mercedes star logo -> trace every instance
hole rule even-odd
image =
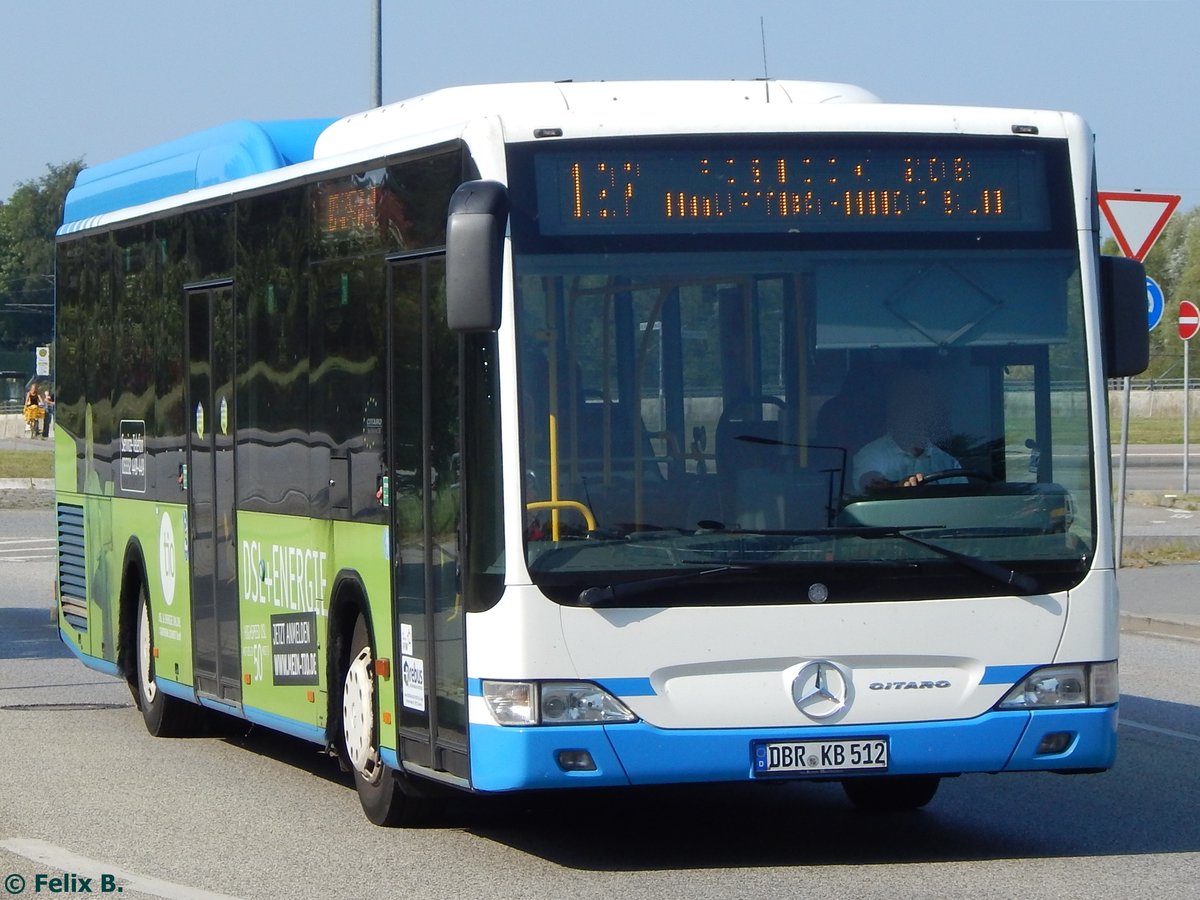
[[[844,709],[848,701],[848,677],[838,666],[827,660],[816,660],[806,664],[799,670],[792,684],[792,695],[797,708],[807,716],[814,719],[826,719]]]

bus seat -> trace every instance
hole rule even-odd
[[[839,392],[824,403],[817,414],[815,430],[817,444],[844,449],[848,461],[867,443],[883,434],[886,429],[885,383],[875,368],[860,366],[849,371]]]
[[[775,397],[744,397],[727,405],[723,411],[717,425],[714,448],[717,477],[720,485],[722,505],[725,518],[730,521],[736,520],[736,495],[740,486],[739,477],[750,472],[763,472],[769,477],[782,471],[787,457],[781,420],[785,406]],[[779,411],[775,419],[761,418],[764,406],[776,406]]]
[[[803,530],[829,527],[836,513],[836,502],[840,495],[840,470],[821,469],[815,466],[792,470],[782,474],[761,469],[747,469],[737,473],[730,518],[725,526],[755,530]]]

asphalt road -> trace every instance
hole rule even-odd
[[[908,816],[853,813],[835,784],[761,785],[458,802],[432,827],[401,832],[376,828],[363,818],[352,786],[333,764],[304,743],[256,729],[165,741],[148,736],[123,684],[84,669],[66,653],[47,614],[51,561],[0,557],[0,868],[0,879],[21,878],[29,894],[38,875],[92,877],[94,894],[107,874],[123,888],[122,897],[358,898],[396,895],[456,898],[624,898],[1063,897],[1080,898],[1194,896],[1200,879],[1200,776],[1194,762],[1200,747],[1200,642],[1125,634],[1123,641],[1120,752],[1117,768],[1103,775],[1067,778],[1053,775],[969,776],[946,782],[928,809]],[[0,515],[0,547],[49,530],[45,511]]]
[[[1175,445],[1131,445],[1124,460],[1126,467],[1126,491],[1168,494],[1200,493],[1200,446],[1191,446],[1187,455],[1188,471],[1184,472],[1184,451],[1182,443]],[[1113,478],[1116,483],[1122,459],[1120,449],[1116,448],[1113,454]],[[1184,490],[1186,473],[1188,490]]]

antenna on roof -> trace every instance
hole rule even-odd
[[[765,17],[760,16],[760,33],[763,64],[763,75],[764,79],[769,79],[767,52],[767,48],[765,34]]]
[[[760,16],[760,34],[763,64],[763,77],[766,94],[766,101],[770,102],[770,87],[767,54],[767,48],[765,34],[765,20],[763,16]]]

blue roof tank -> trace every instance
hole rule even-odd
[[[319,134],[336,119],[329,118],[265,122],[235,121],[82,170],[66,198],[63,218],[64,226],[95,216],[312,159],[314,145]]]

